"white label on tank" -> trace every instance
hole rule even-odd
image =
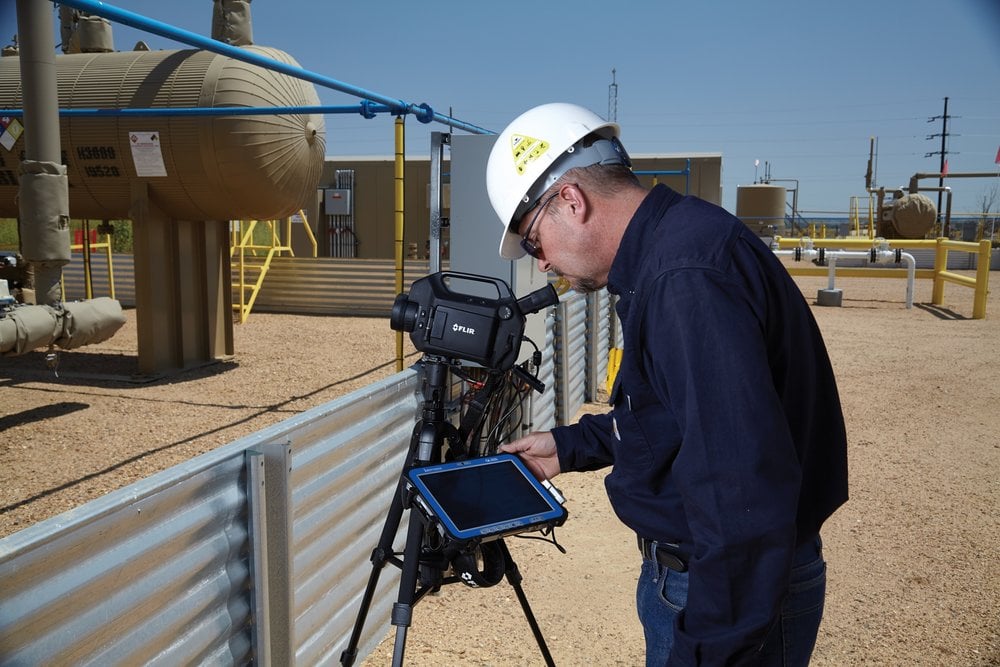
[[[4,117],[0,121],[0,143],[6,150],[10,151],[23,131],[23,127],[16,118]]]
[[[162,157],[159,132],[129,132],[129,138],[134,165],[137,177],[163,177],[167,176]]]

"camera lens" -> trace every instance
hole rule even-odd
[[[415,326],[417,317],[419,310],[419,304],[409,301],[407,293],[400,293],[395,300],[391,312],[390,321],[390,325],[393,330],[408,332],[412,332]]]

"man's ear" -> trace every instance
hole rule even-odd
[[[562,207],[566,215],[581,221],[585,221],[590,208],[589,202],[584,192],[575,184],[568,184],[563,186],[559,193],[563,205]]]

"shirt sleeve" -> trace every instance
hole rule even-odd
[[[672,469],[692,537],[687,608],[679,615],[670,665],[730,665],[752,658],[763,642],[780,606],[789,573],[796,537],[796,518],[801,472],[780,397],[774,385],[769,366],[765,299],[744,283],[721,272],[705,269],[681,269],[660,276],[651,286],[641,327],[643,362],[658,400],[672,405],[683,439]]]
[[[610,413],[598,415],[583,415],[576,424],[557,427],[552,430],[556,443],[561,472],[596,470],[613,464],[614,458],[611,442],[613,435],[612,417]]]

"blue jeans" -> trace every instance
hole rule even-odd
[[[759,655],[758,665],[770,667],[795,667],[808,665],[815,642],[823,612],[826,578],[826,565],[822,555],[821,540],[817,537],[814,541],[799,547],[794,558],[789,587],[779,615],[768,634]],[[671,651],[676,617],[686,604],[688,591],[688,572],[681,573],[666,568],[651,560],[644,560],[637,588],[637,610],[644,629],[647,667],[662,666],[667,662]]]

